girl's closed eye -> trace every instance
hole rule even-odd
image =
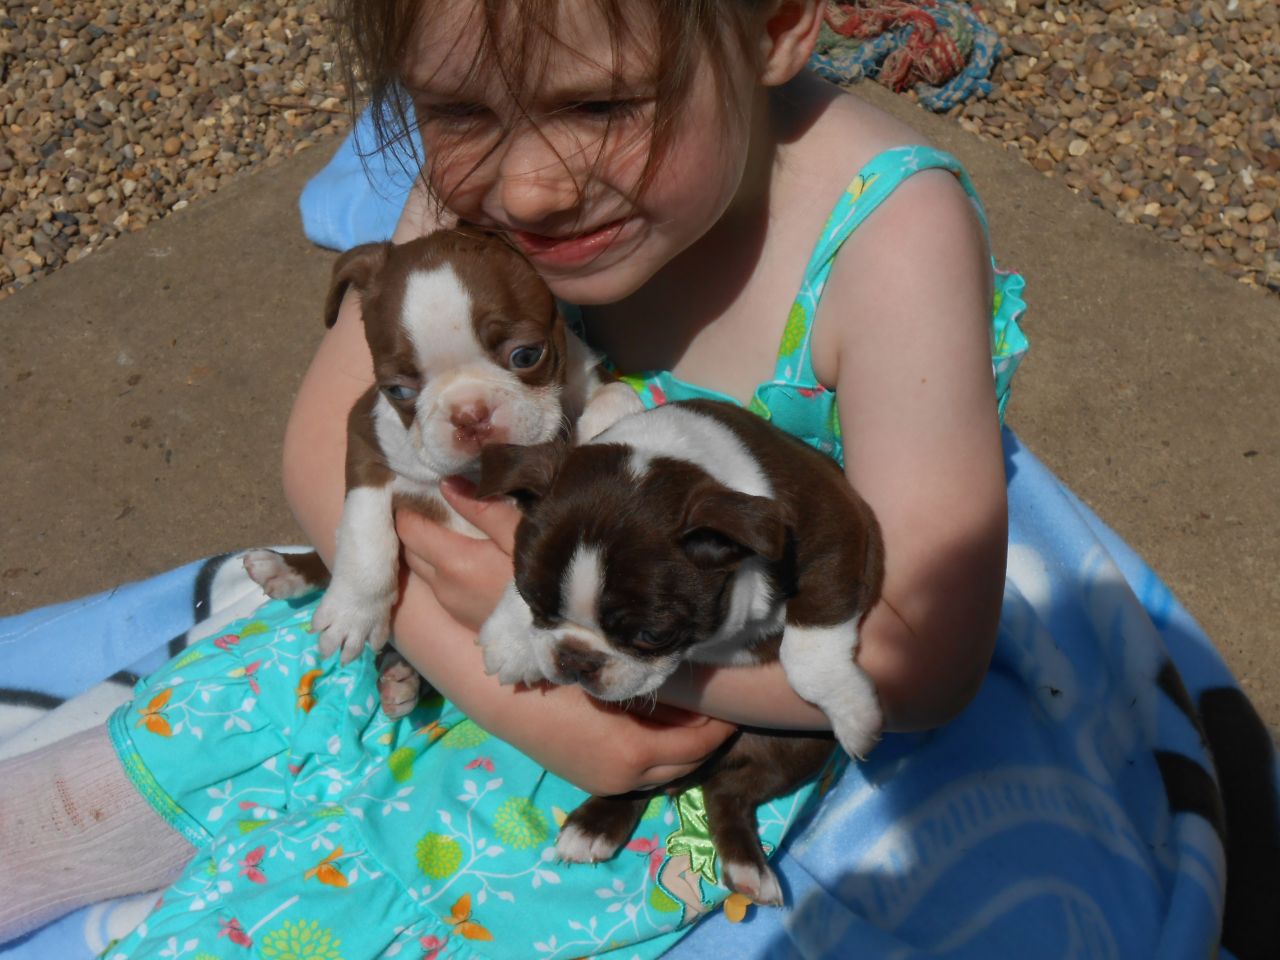
[[[640,97],[628,98],[582,100],[571,103],[561,111],[588,118],[613,121],[628,119],[639,116],[646,112],[646,108],[652,105],[652,100]]]
[[[488,113],[487,108],[478,103],[458,102],[430,102],[417,104],[416,109],[421,120],[426,123],[461,124],[473,123],[481,119]]]

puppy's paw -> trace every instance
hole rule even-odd
[[[866,693],[860,697],[850,697],[828,714],[835,735],[843,750],[852,758],[863,760],[879,741],[883,728],[883,715],[870,681],[866,680]]]
[[[523,684],[531,686],[548,679],[531,654],[522,654],[494,663],[490,670],[490,657],[486,654],[485,660],[486,672],[497,677],[502,685],[512,685]]]
[[[331,588],[318,605],[312,620],[312,630],[318,634],[318,647],[323,657],[327,657],[340,650],[341,664],[346,665],[356,658],[367,644],[376,652],[386,644],[390,630],[390,603],[379,599],[353,598],[339,589]]]
[[[267,595],[273,599],[287,599],[303,595],[315,588],[314,584],[287,563],[284,557],[275,551],[263,549],[246,552],[242,559],[246,571],[252,580],[260,586]]]
[[[722,864],[722,874],[724,883],[730,889],[747,897],[757,904],[773,906],[782,906],[784,902],[782,891],[776,875],[765,863],[760,865],[744,862],[737,862],[725,860]]]
[[[626,383],[616,381],[600,386],[591,397],[576,425],[576,441],[579,445],[587,443],[625,416],[643,411],[644,406],[637,393]]]
[[[512,635],[496,630],[482,628],[478,640],[482,653],[486,675],[496,676],[503,685],[513,685],[519,683],[532,684],[548,679],[538,664],[534,650],[532,638],[524,634]]]
[[[389,718],[397,719],[411,713],[420,699],[422,679],[415,669],[397,653],[389,649],[382,662],[378,682],[378,687],[382,709]]]
[[[873,726],[833,719],[833,731],[842,749],[853,759],[864,760],[879,741],[881,732],[881,723],[877,720]]]
[[[571,863],[596,863],[611,859],[617,852],[622,844],[606,835],[592,832],[568,821],[559,834],[555,849],[556,855],[561,861]]]

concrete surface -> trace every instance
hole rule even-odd
[[[111,246],[0,303],[0,614],[73,597],[219,551],[298,538],[278,489],[279,446],[288,404],[321,331],[319,314],[332,255],[307,245],[298,226],[295,197],[332,148],[310,150]],[[1180,249],[1116,220],[1007,152],[873,85],[863,83],[858,93],[907,119],[965,162],[986,201],[999,260],[1027,276],[1032,350],[1017,379],[1009,419],[1024,442],[1151,563],[1214,638],[1273,731],[1280,728],[1280,660],[1271,640],[1280,612],[1280,299],[1240,286]]]
[[[303,152],[287,163],[255,173],[200,203],[116,241],[0,303],[0,614],[79,596],[221,551],[274,542],[297,542],[301,536],[284,504],[279,485],[279,450],[291,399],[324,328],[321,313],[332,256],[303,238],[296,206],[301,186],[327,159],[332,146]]]

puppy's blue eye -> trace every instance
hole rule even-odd
[[[417,397],[420,391],[416,388],[400,384],[389,384],[382,387],[383,392],[392,400],[402,402],[411,400]]]
[[[544,347],[540,345],[519,346],[510,353],[508,360],[509,365],[514,369],[529,369],[536,365],[541,359],[544,353]]]

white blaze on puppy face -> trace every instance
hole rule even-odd
[[[595,696],[607,700],[623,700],[655,691],[675,669],[680,661],[679,656],[640,659],[620,650],[605,637],[599,624],[601,603],[605,585],[605,559],[599,546],[579,543],[561,579],[561,618],[564,624],[541,635],[540,642],[545,645],[539,656],[556,674],[559,646],[564,643],[599,654],[604,662],[594,677],[579,679],[580,684]],[[566,678],[556,677],[562,683]]]
[[[413,345],[415,365],[425,381],[416,403],[415,424],[407,439],[424,465],[439,476],[465,471],[473,464],[478,452],[478,443],[461,438],[453,417],[459,411],[488,411],[493,441],[531,444],[553,439],[562,419],[559,385],[536,387],[524,383],[516,373],[495,361],[477,337],[474,298],[451,265],[446,264],[433,269],[413,272],[407,279],[402,300],[400,322]],[[384,399],[378,406],[379,437],[395,432],[396,413]]]
[[[597,605],[604,586],[603,561],[598,547],[580,543],[573,555],[562,582],[562,600],[561,609],[564,619],[596,634],[600,632],[597,620]]]

